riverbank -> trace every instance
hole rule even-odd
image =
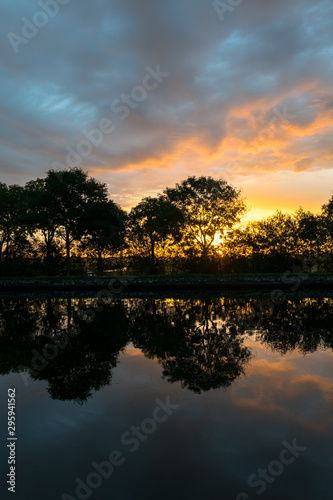
[[[107,290],[116,293],[141,291],[188,290],[194,291],[240,289],[287,289],[291,291],[295,291],[300,288],[333,288],[333,275],[285,274],[283,275],[237,275],[217,276],[211,275],[199,276],[157,276],[151,277],[147,276],[141,277],[120,276],[111,278],[80,277],[34,278],[9,278],[0,280],[0,291],[35,291],[40,290],[63,291]]]

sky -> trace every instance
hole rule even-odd
[[[333,189],[333,0],[206,0],[2,0],[0,8],[0,83],[0,182],[21,184],[45,175],[48,170],[79,166],[108,185],[110,197],[127,210],[146,196],[152,196],[192,175],[207,175],[224,179],[241,190],[251,211],[249,217],[254,219],[267,216],[277,210],[293,211],[300,207],[317,212],[331,197]]]

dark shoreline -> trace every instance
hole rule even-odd
[[[241,289],[245,290],[252,289],[279,289],[296,291],[300,288],[328,288],[333,290],[333,275],[326,275],[304,275],[290,274],[288,275],[264,276],[249,276],[187,277],[131,277],[121,276],[113,278],[67,278],[37,279],[31,278],[19,279],[6,279],[0,280],[0,292],[11,291],[81,291],[98,290],[103,291],[107,290],[116,293],[143,291],[164,291],[168,290],[197,291]]]

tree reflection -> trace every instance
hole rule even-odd
[[[319,349],[333,349],[332,312],[333,300],[328,298],[318,298],[316,299],[299,299],[289,300],[277,307],[272,317],[263,319],[262,323],[256,337],[261,342],[282,354],[292,351],[297,351],[304,354],[314,352]]]
[[[31,350],[34,344],[34,339],[39,326],[40,311],[39,302],[35,300],[23,299],[14,300],[8,299],[0,299],[0,373],[3,374],[20,371],[20,365],[28,365],[31,360]]]
[[[33,379],[46,380],[49,385],[48,390],[52,398],[63,400],[73,400],[79,403],[86,401],[94,392],[111,383],[112,376],[111,371],[117,364],[119,354],[128,342],[127,333],[127,322],[123,304],[119,300],[101,308],[97,303],[95,307],[101,309],[95,315],[93,323],[83,319],[87,312],[91,315],[94,304],[84,305],[80,311],[78,301],[52,299],[51,301],[34,301],[33,313],[29,301],[22,301],[19,306],[13,309],[12,301],[7,301],[7,307],[2,309],[2,324],[5,323],[0,340],[3,348],[2,353],[9,351],[9,355],[2,355],[0,359],[0,369],[2,374],[12,371],[17,372],[27,369]],[[28,318],[25,322],[31,325],[30,330],[26,329],[20,332],[15,326],[16,320],[21,317]],[[66,339],[66,334],[72,326],[80,333],[74,337],[67,336],[67,345],[61,348],[59,339]],[[13,314],[11,323],[4,321],[9,311]],[[32,363],[36,359],[36,352],[38,359],[38,367]]]
[[[171,383],[179,382],[181,386],[197,393],[213,389],[229,387],[236,379],[244,374],[251,357],[251,351],[244,341],[248,332],[266,346],[283,354],[293,350],[305,354],[314,352],[318,349],[333,349],[333,333],[331,328],[333,299],[324,298],[288,300],[277,306],[268,314],[258,316],[261,300],[217,298],[210,300],[145,299],[117,299],[101,305],[98,299],[49,299],[0,299],[0,374],[27,371],[33,379],[48,381],[48,390],[52,398],[63,400],[73,400],[79,403],[86,401],[93,393],[112,383],[112,371],[117,365],[120,353],[130,341],[150,359],[155,359],[161,364],[163,376]],[[51,344],[51,354],[47,357],[36,359],[36,353],[43,354]]]
[[[141,311],[137,310],[134,318],[133,329],[134,344],[138,347],[150,358],[156,357],[163,366],[163,376],[170,382],[180,381],[182,386],[198,393],[221,387],[228,387],[237,378],[243,374],[251,355],[249,348],[244,345],[244,336],[238,331],[230,303],[224,304],[220,299],[206,301],[175,301],[170,304],[164,301],[152,301],[143,303]]]
[[[100,390],[103,386],[111,384],[112,376],[112,369],[117,366],[119,353],[123,350],[128,341],[127,334],[127,322],[122,302],[116,301],[112,305],[105,307],[94,316],[93,322],[88,322],[79,317],[77,311],[69,306],[69,312],[67,317],[70,321],[73,313],[73,323],[79,332],[58,355],[56,359],[52,361],[40,372],[32,376],[37,379],[46,379],[49,383],[49,393],[54,399],[67,400],[71,399],[80,403],[86,401],[95,391]],[[71,326],[69,322],[67,329]],[[92,307],[88,308],[93,311]]]

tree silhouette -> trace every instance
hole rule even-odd
[[[28,181],[24,187],[0,183],[0,275],[24,275],[63,274],[65,259],[67,275],[71,273],[71,254],[77,256],[75,274],[79,264],[82,272],[87,261],[102,276],[105,258],[117,260],[131,272],[137,273],[178,272],[261,272],[282,273],[295,268],[307,271],[330,271],[332,267],[333,217],[333,197],[323,206],[320,215],[300,208],[295,213],[284,213],[278,210],[272,215],[264,219],[250,222],[243,228],[239,224],[246,211],[246,206],[240,192],[225,181],[207,176],[189,177],[172,188],[167,188],[160,195],[144,198],[128,214],[109,198],[106,184],[88,176],[80,167],[59,171],[49,170],[45,178]]]
[[[0,183],[0,276],[2,272],[3,257],[5,252],[7,258],[11,257],[13,254],[15,243],[21,243],[26,240],[23,226],[22,215],[24,208],[24,192],[23,188],[17,185],[12,185],[8,186],[4,183]]]
[[[333,230],[333,194],[332,196],[328,202],[328,203],[323,205],[322,207],[323,223],[327,233],[327,235],[330,241],[330,245],[331,253],[332,253]]]
[[[103,256],[112,254],[124,247],[125,241],[125,231],[127,215],[119,206],[109,199],[108,201],[95,201],[87,203],[85,212],[86,216],[81,221],[82,225],[81,230],[82,237],[81,248],[87,254],[97,256],[98,261],[97,266],[98,274],[102,274],[103,268]]]
[[[52,256],[57,248],[55,241],[59,227],[59,207],[57,198],[53,194],[52,187],[52,183],[45,179],[38,179],[28,182],[25,187],[27,202],[27,207],[25,219],[30,235],[41,235],[45,244],[46,264],[47,275],[51,273],[52,263]]]
[[[46,188],[52,195],[53,201],[58,208],[58,214],[55,220],[56,225],[59,229],[59,233],[65,241],[67,275],[70,275],[70,267],[71,245],[74,241],[78,241],[83,237],[85,225],[83,221],[87,220],[89,210],[92,208],[92,203],[99,203],[108,201],[106,185],[88,177],[88,174],[81,169],[74,168],[69,170],[59,171],[51,170],[47,172],[47,176],[45,182]]]
[[[129,239],[132,245],[136,248],[140,248],[143,253],[147,253],[150,266],[149,269],[153,271],[156,270],[156,247],[164,244],[168,239],[171,244],[179,241],[181,234],[181,226],[183,222],[183,217],[182,212],[165,197],[160,195],[154,198],[151,197],[145,198],[135,207],[131,211],[129,215]]]
[[[199,250],[203,264],[207,263],[208,257],[218,236],[223,237],[225,231],[240,222],[241,218],[246,212],[246,207],[244,202],[240,195],[240,192],[223,180],[217,180],[210,177],[195,177],[193,176],[176,185],[176,188],[167,188],[164,192],[172,203],[182,212],[185,224],[184,226],[185,232],[183,241],[185,250],[189,247],[195,247]]]

